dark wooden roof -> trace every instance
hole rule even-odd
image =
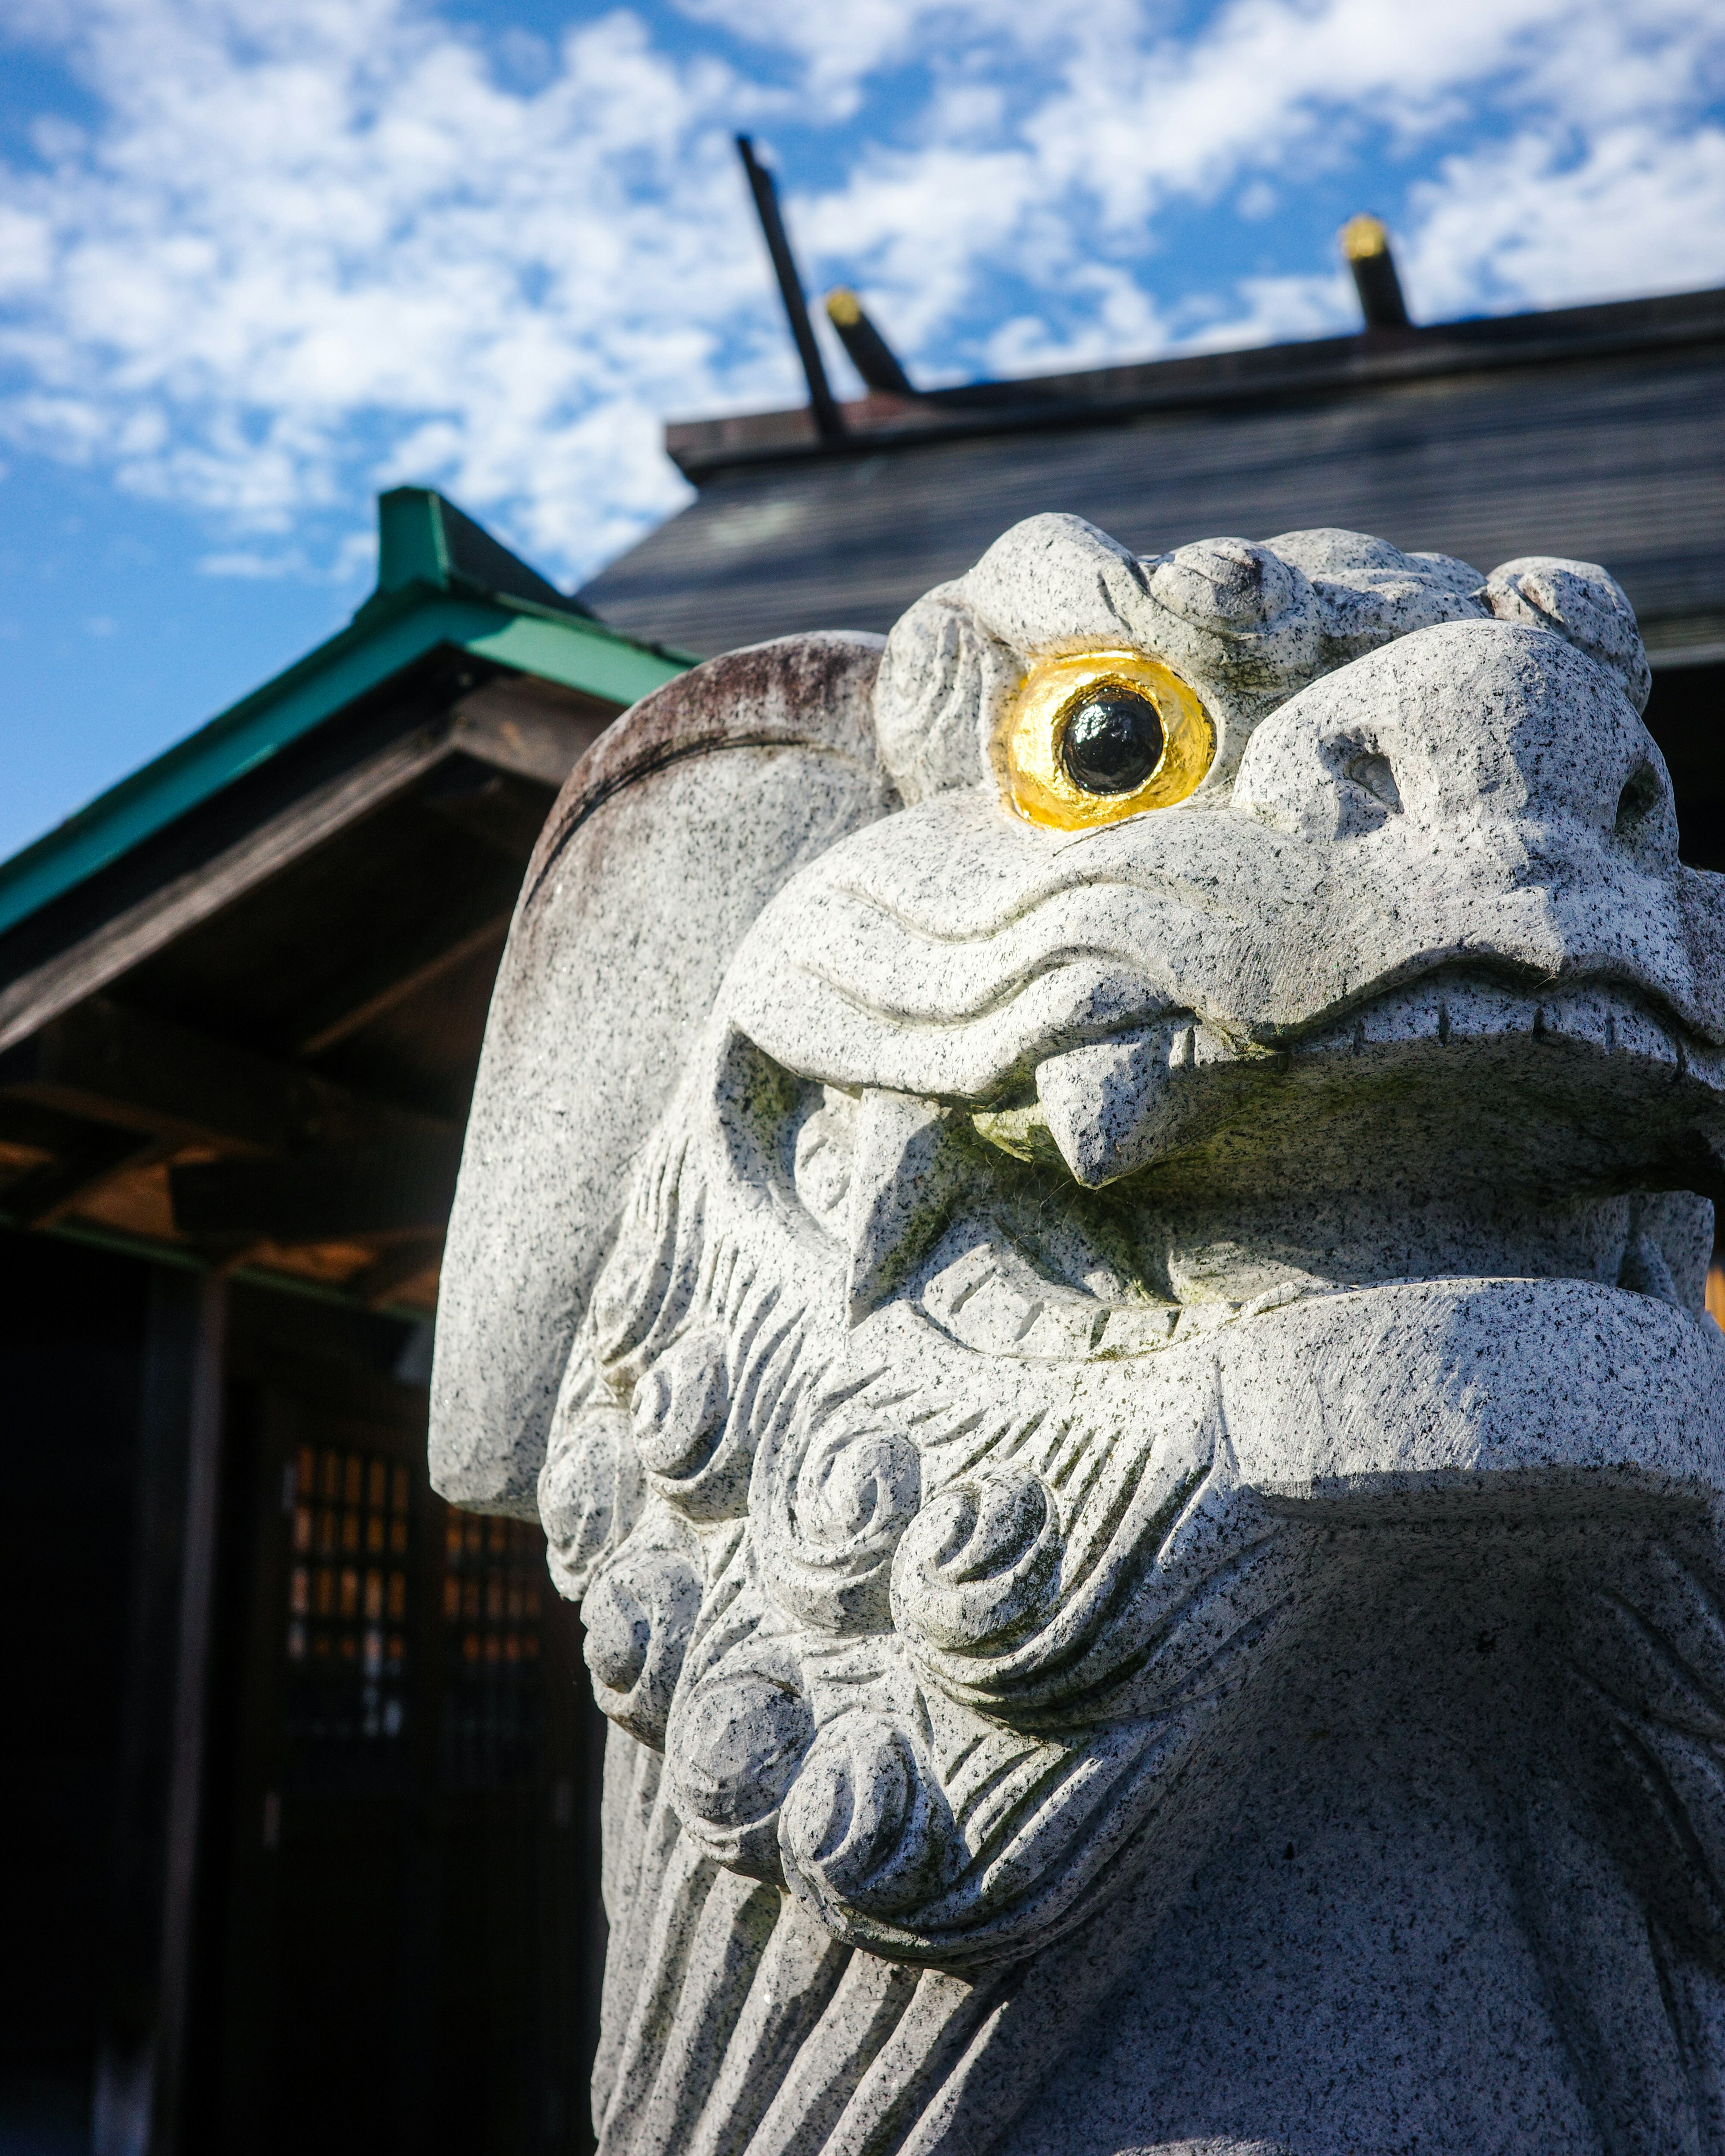
[[[604,570],[580,597],[618,628],[703,654],[812,627],[885,630],[916,595],[965,569],[1007,526],[1039,511],[1076,512],[1146,554],[1214,534],[1264,537],[1287,529],[1337,524],[1458,556],[1485,570],[1523,552],[1557,553],[1604,562],[1625,583],[1658,665],[1725,655],[1725,290],[1161,362],[849,406],[850,438],[823,448],[804,410],[672,426],[666,446],[701,491],[693,504]]]

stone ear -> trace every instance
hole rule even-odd
[[[1633,608],[1618,582],[1599,565],[1557,557],[1529,557],[1507,562],[1494,570],[1481,593],[1486,607],[1500,620],[1518,622],[1556,634],[1617,676],[1635,711],[1644,712],[1651,694],[1651,675]]]
[[[530,864],[493,994],[445,1251],[432,1382],[430,1455],[433,1484],[457,1504],[530,1517],[557,1388],[595,1276],[614,1235],[630,1163],[666,1106],[736,948],[768,901],[798,869],[892,805],[875,752],[870,706],[884,639],[830,633],[786,639],[709,660],[640,701],[600,738],[564,786]]]

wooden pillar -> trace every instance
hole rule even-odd
[[[113,1851],[112,1933],[95,2101],[94,2156],[172,2156],[178,2148],[192,1967],[221,1453],[225,1284],[219,1277],[160,1267],[153,1275],[141,1393],[137,1496],[126,1719]]]

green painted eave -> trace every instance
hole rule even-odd
[[[625,706],[696,663],[686,654],[635,642],[572,610],[457,587],[466,581],[444,569],[436,582],[413,573],[372,595],[343,630],[0,865],[0,934],[65,893],[426,654],[443,646]]]

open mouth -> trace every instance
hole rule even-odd
[[[1045,1060],[1029,1096],[998,1107],[938,1110],[896,1096],[819,1091],[798,1134],[796,1185],[806,1204],[850,1242],[852,1318],[892,1296],[909,1298],[942,1332],[978,1352],[1040,1359],[1130,1356],[1308,1294],[1398,1281],[1489,1277],[1584,1280],[1694,1306],[1712,1246],[1706,1199],[1725,1187],[1716,1137],[1725,1137],[1725,1060],[1647,996],[1610,981],[1531,985],[1445,968],[1267,1050],[1224,1038],[1189,1012]]]

